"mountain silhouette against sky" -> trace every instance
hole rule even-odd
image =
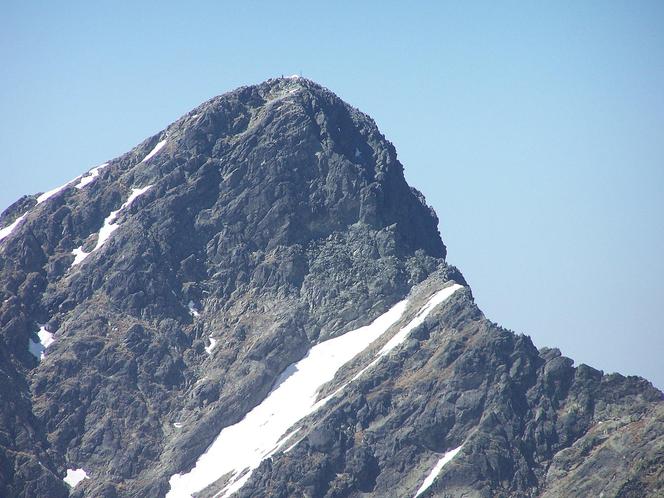
[[[10,497],[360,497],[466,496],[471,497],[655,497],[664,495],[664,406],[662,393],[646,380],[602,372],[562,356],[558,349],[537,349],[529,339],[489,321],[474,303],[472,292],[460,270],[446,263],[446,247],[438,231],[438,218],[421,193],[407,184],[395,149],[370,118],[314,82],[295,75],[241,88],[207,101],[122,156],[94,168],[55,190],[20,198],[0,216],[0,495]]]

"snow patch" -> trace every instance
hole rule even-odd
[[[41,194],[37,199],[37,205],[42,203],[57,194],[64,189],[70,184],[80,178],[80,176],[60,186],[48,191]]]
[[[75,257],[74,261],[72,263],[72,267],[79,264],[83,262],[83,261],[90,253],[86,252],[81,248],[84,246],[78,246],[80,247],[73,249],[72,253]]]
[[[46,330],[45,325],[40,325],[40,328],[37,334],[39,338],[39,342],[35,342],[29,339],[28,348],[30,353],[38,359],[41,360],[45,357],[45,351],[48,347],[52,345],[55,340],[54,338],[54,334]]]
[[[174,424],[173,422],[173,426],[176,428],[180,428],[183,427],[183,423],[179,422],[175,422]]]
[[[60,186],[41,194],[37,199],[37,206],[62,191],[72,183],[79,180],[74,188],[81,189],[95,180],[101,169],[109,164],[105,163],[92,169],[83,175],[80,175],[66,183]]]
[[[410,332],[422,323],[429,313],[462,286],[454,284],[435,293],[420,309],[414,318],[393,337],[377,354],[377,358],[350,381],[324,399],[316,401],[320,388],[333,379],[337,371],[385,333],[400,320],[407,308],[408,300],[401,301],[368,325],[313,346],[303,359],[289,366],[278,378],[268,396],[239,422],[222,430],[204,454],[199,457],[193,469],[188,474],[174,474],[169,480],[170,488],[166,498],[186,498],[205,488],[225,475],[230,474],[227,484],[215,497],[228,497],[243,487],[253,472],[263,460],[278,451],[297,430],[288,433],[289,428],[321,407],[351,382],[404,341]],[[297,445],[299,440],[287,450]]]
[[[331,398],[335,396],[342,391],[352,382],[356,380],[375,365],[383,358],[405,341],[411,332],[416,328],[422,324],[432,310],[437,306],[445,301],[458,290],[463,288],[463,286],[455,283],[436,292],[419,311],[415,317],[404,327],[397,332],[383,347],[377,354],[375,359],[354,376],[350,381],[340,387],[335,392],[318,402],[324,404]]]
[[[97,243],[93,251],[101,247],[108,239],[111,235],[119,226],[115,221],[119,212],[128,207],[133,203],[135,199],[146,192],[153,185],[149,185],[142,188],[133,188],[132,192],[126,202],[117,210],[110,213],[108,217],[104,220],[104,224],[99,232]]]
[[[161,140],[163,141],[158,142],[155,146],[140,162],[141,163],[147,162],[149,160],[153,157],[165,146],[166,142],[166,140]]]
[[[195,305],[193,301],[189,301],[188,305],[188,309],[191,316],[196,317],[198,317],[200,314]]]
[[[289,366],[279,377],[265,400],[253,409],[239,422],[223,429],[209,448],[198,460],[194,468],[187,474],[176,474],[171,477],[168,498],[190,497],[194,493],[201,490],[228,473],[232,473],[227,485],[218,496],[227,497],[242,487],[264,458],[273,453],[288,439],[283,437],[291,426],[314,411],[319,406],[316,402],[319,388],[331,380],[339,369],[384,333],[400,319],[406,308],[408,301],[401,301],[370,324],[314,346],[302,360]]]
[[[122,210],[130,206],[136,198],[143,194],[153,186],[149,185],[142,188],[133,188],[132,192],[126,202],[122,204],[118,210],[112,212],[105,218],[104,223],[99,231],[96,246],[89,252],[85,252],[81,245],[73,250],[72,253],[75,257],[71,267],[81,264],[90,254],[98,249],[109,239],[112,234],[120,225],[114,222],[118,215]]]
[[[99,175],[101,170],[109,164],[105,163],[93,168],[80,179],[79,183],[75,185],[75,188],[81,189],[93,182]]]
[[[0,241],[9,236],[13,231],[21,222],[25,217],[27,213],[22,215],[9,225],[7,227],[0,229]]]
[[[212,335],[211,334],[208,338],[210,342],[210,345],[206,347],[205,346],[205,350],[208,354],[212,354],[212,352],[217,342],[217,340],[212,337]]]
[[[416,493],[413,498],[416,498],[426,491],[433,483],[445,465],[451,461],[459,452],[462,449],[463,445],[456,448],[445,453],[443,457],[439,460],[426,478]]]
[[[63,480],[68,485],[73,488],[84,479],[88,479],[87,473],[82,469],[68,469],[66,476]]]
[[[38,336],[42,345],[46,348],[53,344],[54,340],[54,334],[46,330],[45,325],[41,325],[38,334]]]
[[[441,304],[454,294],[458,290],[464,287],[456,283],[442,289],[434,294],[411,322],[388,341],[379,353],[379,358],[384,356],[403,343],[410,333],[416,328],[421,325],[432,310],[436,307]]]

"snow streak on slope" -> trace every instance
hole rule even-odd
[[[15,228],[19,225],[26,215],[27,214],[23,214],[12,223],[6,227],[1,229],[0,230],[0,241],[9,236]]]
[[[72,253],[75,257],[72,267],[83,262],[87,256],[102,246],[119,226],[115,221],[120,212],[131,205],[135,199],[150,189],[152,185],[141,188],[133,188],[132,192],[126,202],[116,211],[112,211],[106,219],[98,234],[97,244],[90,253],[86,253],[81,246],[73,250]]]
[[[462,448],[463,445],[447,452],[446,452],[444,456],[439,460],[430,473],[426,478],[423,483],[414,496],[416,498],[426,491],[433,483],[441,471],[443,467],[453,459],[458,453]]]
[[[100,230],[97,243],[93,250],[100,248],[108,239],[110,235],[120,226],[114,222],[119,212],[131,205],[136,198],[143,194],[152,187],[149,185],[142,188],[133,188],[132,192],[127,200],[118,210],[111,212],[109,216],[105,219],[104,224]]]
[[[173,498],[188,497],[206,487],[229,472],[234,472],[225,491],[227,496],[240,487],[259,464],[281,441],[282,437],[291,426],[313,411],[319,387],[333,379],[338,369],[360,352],[398,321],[406,308],[406,301],[402,301],[369,325],[350,332],[312,347],[306,357],[290,366],[280,375],[273,389],[262,403],[249,412],[239,423],[223,429],[217,438],[188,474],[171,476],[171,489],[166,497]]]
[[[141,163],[146,162],[156,155],[164,146],[166,144],[166,140],[161,140],[163,141],[158,142],[154,148],[152,150],[141,162]]]
[[[55,188],[40,195],[37,199],[37,204],[39,204],[43,202],[52,197],[64,189],[71,183],[76,180],[80,178],[80,176],[79,176],[61,186]]]
[[[99,171],[109,163],[105,163],[92,169],[85,175],[81,175],[63,185],[46,192],[37,197],[37,206],[57,194],[75,181],[80,179],[79,183],[74,186],[79,190],[93,181],[94,181],[99,174]],[[27,213],[25,213],[18,218],[10,225],[0,230],[0,241],[9,236],[12,232],[24,218]]]
[[[297,431],[287,432],[293,425],[325,404],[332,396],[317,402],[318,391],[325,384],[333,379],[338,370],[386,332],[400,320],[407,307],[407,300],[398,303],[370,324],[314,346],[302,360],[289,366],[280,376],[268,396],[239,422],[222,430],[205,454],[200,457],[191,471],[185,475],[176,474],[171,477],[168,498],[178,498],[189,497],[230,473],[230,477],[226,486],[217,496],[227,497],[241,488],[264,459],[279,449]],[[406,334],[424,320],[425,316],[443,300],[440,296],[449,297],[459,286],[451,286],[433,295],[408,325]]]
[[[373,364],[381,358],[389,353],[405,341],[409,334],[417,327],[422,324],[431,311],[437,306],[447,300],[450,296],[463,287],[462,285],[454,283],[454,284],[444,288],[434,294],[422,308],[414,319],[405,327],[392,337],[378,353],[379,357],[371,363]]]
[[[100,170],[107,166],[108,162],[94,168],[82,175],[80,175],[66,183],[42,194],[37,199],[37,205],[52,197],[67,187],[76,180],[80,180],[75,186],[75,188],[80,189],[93,182],[99,174]]]
[[[393,350],[398,346],[405,341],[409,334],[417,327],[422,324],[431,311],[437,306],[442,303],[458,290],[464,287],[459,284],[453,283],[453,284],[440,290],[430,297],[426,304],[422,307],[414,318],[405,326],[396,333],[381,349],[371,363],[358,372],[351,380],[342,385],[331,394],[317,402],[315,409],[317,409],[341,392],[351,383],[359,378]],[[301,440],[291,446],[288,451],[292,450]]]
[[[92,169],[82,177],[77,185],[75,185],[75,188],[79,189],[83,188],[94,181],[100,174],[100,170],[107,166],[109,164],[105,163]]]
[[[464,286],[455,283],[440,290],[434,294],[420,310],[416,316],[404,327],[397,332],[383,347],[378,353],[375,359],[354,376],[350,381],[344,384],[329,396],[317,402],[322,405],[347,387],[347,385],[356,380],[407,339],[408,335],[416,328],[421,325],[432,310],[437,306],[447,300],[450,296]]]

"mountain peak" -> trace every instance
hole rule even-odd
[[[435,257],[444,257],[446,252],[437,228],[438,219],[420,193],[407,185],[394,148],[379,131],[372,119],[344,102],[333,93],[315,82],[299,77],[274,78],[256,85],[241,87],[205,102],[126,154],[108,163],[97,186],[115,178],[124,184],[124,179],[157,185],[166,177],[173,179],[176,171],[182,173],[181,182],[193,182],[202,177],[219,184],[213,195],[224,198],[241,196],[243,192],[251,196],[265,196],[279,203],[268,206],[274,220],[267,225],[272,229],[279,230],[286,239],[278,238],[272,243],[295,241],[306,244],[312,240],[356,223],[364,223],[376,229],[388,229],[395,232],[395,248],[400,251],[413,252],[420,249]],[[16,205],[7,215],[21,210]]]
[[[276,78],[212,98],[125,154],[96,167],[60,187],[20,199],[0,217],[0,418],[11,427],[0,427],[0,495],[26,497],[190,496],[200,491],[207,496],[429,496],[434,493],[496,496],[562,496],[636,493],[657,495],[664,424],[662,394],[643,380],[605,374],[548,350],[537,351],[531,341],[492,324],[478,309],[460,272],[447,264],[436,216],[419,192],[407,185],[394,148],[381,134],[373,120],[310,79]]]

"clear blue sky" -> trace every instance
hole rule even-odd
[[[46,190],[124,152],[204,100],[238,86],[297,71],[325,85],[373,117],[397,149],[409,182],[423,191],[439,215],[449,261],[462,269],[486,315],[507,328],[530,335],[538,346],[558,346],[566,355],[604,370],[643,375],[664,387],[664,1],[450,2],[221,2],[46,2],[4,1],[0,21],[0,178],[0,205],[3,209],[22,194]]]

